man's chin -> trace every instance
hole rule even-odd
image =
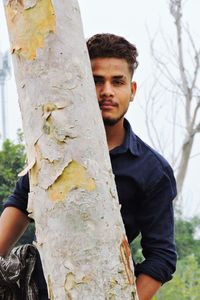
[[[121,118],[117,119],[114,119],[104,118],[103,119],[104,126],[114,126],[115,125],[119,122]]]

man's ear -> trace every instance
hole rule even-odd
[[[137,84],[134,80],[131,84],[131,91],[132,95],[131,96],[131,100],[129,101],[133,101],[134,99],[135,94],[137,89]]]

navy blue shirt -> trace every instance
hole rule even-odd
[[[171,279],[176,266],[176,254],[174,240],[174,222],[172,201],[176,195],[176,185],[172,169],[166,160],[134,134],[127,120],[124,123],[126,134],[123,144],[110,151],[110,155],[112,167],[115,178],[119,199],[121,206],[121,212],[129,243],[132,241],[141,233],[142,238],[141,243],[145,260],[141,263],[135,266],[136,277],[140,274],[146,274],[163,283]],[[26,213],[29,188],[29,181],[28,174],[18,180],[14,192],[8,199],[4,207],[13,206]]]

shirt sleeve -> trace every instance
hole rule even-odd
[[[22,177],[20,177],[16,184],[15,188],[13,192],[8,198],[4,205],[4,208],[9,207],[13,207],[17,208],[23,212],[27,214],[28,214],[27,209],[28,200],[29,186],[29,180],[28,173]]]
[[[153,186],[148,188],[146,192],[145,198],[140,205],[140,213],[138,219],[142,237],[141,244],[145,260],[141,263],[136,265],[135,270],[136,277],[140,274],[147,274],[159,282],[164,283],[172,278],[172,274],[175,272],[176,266],[176,258],[177,260],[174,238],[174,220],[173,205],[172,201],[176,195],[176,185],[172,170],[170,166],[166,166],[162,175],[158,179],[158,180]]]

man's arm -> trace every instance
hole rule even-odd
[[[162,284],[158,281],[149,276],[144,274],[140,274],[137,278],[136,281],[137,293],[138,291],[139,300],[151,300],[152,298],[160,287],[161,285]]]
[[[26,229],[29,223],[29,219],[27,215],[18,209],[14,207],[6,207],[2,214],[0,218],[0,256],[6,256],[9,251],[10,251],[12,247],[17,241],[19,239]]]
[[[150,300],[162,284],[171,279],[172,275],[175,270],[176,260],[176,254],[174,240],[174,222],[172,201],[176,194],[175,181],[170,167],[167,167],[157,182],[146,191],[146,195],[140,207],[140,214],[139,221],[142,237],[141,244],[145,259],[142,263],[136,264],[135,271],[138,280],[136,281],[140,300]]]

